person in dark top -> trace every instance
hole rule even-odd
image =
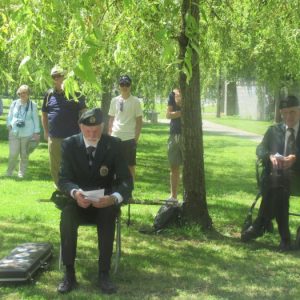
[[[170,166],[170,181],[171,195],[167,201],[177,203],[177,191],[179,183],[180,177],[180,167],[182,164],[182,151],[181,128],[181,91],[177,88],[170,93],[168,100],[167,112],[166,115],[167,119],[170,119],[170,135],[168,141],[168,158]]]
[[[79,133],[78,119],[82,112],[86,110],[85,97],[76,93],[77,99],[69,98],[66,97],[63,87],[64,76],[65,72],[61,67],[55,66],[51,71],[51,76],[53,80],[54,88],[47,91],[45,95],[42,107],[42,123],[44,131],[44,137],[47,142],[48,140],[48,145],[50,164],[50,172],[57,189],[58,175],[61,158],[61,144],[63,139],[73,135]]]
[[[121,141],[117,138],[102,134],[103,126],[103,116],[101,110],[98,108],[89,110],[83,113],[79,121],[81,133],[72,136],[63,140],[62,145],[62,157],[58,183],[60,191],[69,197],[69,201],[63,209],[61,215],[60,231],[61,237],[61,249],[63,263],[66,268],[65,277],[58,287],[58,292],[63,293],[69,292],[76,287],[77,283],[75,273],[75,263],[78,227],[82,221],[96,222],[98,237],[99,259],[98,263],[99,279],[99,286],[103,293],[110,294],[116,292],[116,287],[110,279],[109,275],[113,246],[116,217],[121,205],[128,202],[133,188],[133,180],[125,160],[122,154],[120,145]],[[85,191],[97,190],[104,189],[104,196],[94,199],[84,195]]]
[[[261,142],[256,149],[257,156],[262,160],[265,167],[265,171],[263,175],[262,190],[262,200],[257,217],[252,226],[242,233],[241,239],[244,243],[263,235],[272,219],[276,218],[281,241],[279,247],[280,251],[286,251],[291,249],[291,239],[289,227],[289,200],[291,193],[292,183],[295,178],[299,178],[300,164],[300,134],[299,127],[300,113],[299,100],[294,96],[289,96],[281,101],[279,107],[283,122],[269,127]],[[300,182],[297,182],[298,187]]]

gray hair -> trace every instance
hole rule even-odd
[[[28,85],[22,85],[18,88],[17,93],[17,95],[20,95],[20,93],[25,91],[26,92],[29,94],[30,93],[30,89]]]

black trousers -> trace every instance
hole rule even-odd
[[[290,187],[290,178],[288,174],[276,175],[275,176],[271,174],[265,179],[267,180],[263,183],[262,192],[262,199],[257,218],[254,223],[254,226],[261,227],[267,227],[270,221],[275,218],[277,223],[280,236],[282,240],[286,241],[290,241],[289,218],[289,209]]]
[[[116,217],[119,209],[114,206],[103,208],[99,208],[89,207],[85,209],[80,207],[74,202],[66,205],[61,214],[60,230],[61,238],[62,256],[63,264],[66,266],[74,265],[76,256],[78,228],[81,224],[90,223],[96,224],[97,228],[98,240],[99,260],[98,264],[99,268],[99,272],[109,272],[113,247]]]

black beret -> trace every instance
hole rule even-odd
[[[119,84],[131,84],[131,80],[132,81],[130,77],[128,75],[124,75],[122,76],[121,76],[119,80]]]
[[[288,96],[284,99],[280,101],[279,108],[280,109],[286,108],[295,107],[299,106],[299,102],[297,98],[298,97],[296,97],[292,95]]]
[[[85,111],[83,114],[82,114],[79,120],[79,124],[82,124],[88,126],[95,126],[101,124],[103,121],[103,116],[102,112],[100,108],[96,108]]]

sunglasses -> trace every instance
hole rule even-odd
[[[129,87],[130,85],[130,83],[120,83],[120,85],[119,83],[120,87]]]
[[[120,106],[120,111],[123,112],[124,108],[124,102],[122,101],[119,102]]]
[[[54,80],[64,77],[61,75],[56,75],[52,76],[52,79]]]

